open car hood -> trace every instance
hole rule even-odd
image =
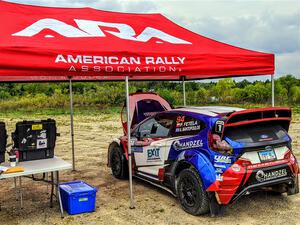
[[[129,95],[130,108],[131,126],[130,124],[131,129],[136,125],[145,119],[159,112],[170,110],[172,109],[171,105],[164,99],[158,95],[154,93],[145,93],[141,92],[143,93],[134,93]],[[121,118],[123,129],[125,135],[127,132],[127,126],[126,109],[126,105],[125,103],[121,114]]]

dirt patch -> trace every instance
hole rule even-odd
[[[258,224],[300,224],[300,194],[292,196],[278,195],[267,193],[258,193],[245,196],[236,203],[228,207],[225,216],[212,219],[209,215],[197,217],[189,215],[182,210],[176,199],[166,192],[138,180],[134,180],[134,187],[136,210],[129,209],[128,188],[128,182],[115,179],[111,174],[110,169],[106,167],[107,153],[107,148],[112,139],[122,134],[118,114],[108,116],[75,116],[76,172],[67,171],[61,174],[62,181],[83,180],[99,189],[97,196],[97,210],[93,213],[74,216],[67,216],[61,220],[57,204],[54,208],[49,208],[49,196],[47,192],[47,185],[24,179],[24,210],[19,209],[18,204],[15,199],[13,187],[13,180],[0,181],[0,197],[2,208],[0,212],[0,224],[10,225],[19,224],[43,225],[58,224],[142,224]],[[69,126],[69,116],[64,116],[54,116],[57,122],[58,130],[61,135],[58,139],[56,147],[55,154],[71,163],[71,150]],[[300,115],[293,117],[290,134],[293,139],[293,150],[300,161]],[[2,118],[8,126],[9,134],[13,131],[14,125],[19,119]],[[31,119],[46,119],[42,115]]]

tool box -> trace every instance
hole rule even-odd
[[[55,120],[51,119],[46,120],[32,121],[24,121],[16,123],[16,129],[14,133],[12,133],[12,137],[14,144],[14,148],[17,148],[19,151],[19,161],[25,161],[41,159],[52,158],[54,157],[54,151],[57,133],[56,134],[57,129]]]
[[[5,123],[4,122],[0,122],[0,163],[4,162],[5,160],[5,154],[7,142],[7,132],[5,127]]]
[[[73,182],[68,182],[60,184],[59,187],[61,195],[62,203],[64,210],[65,210],[71,215],[95,211],[96,196],[97,190],[97,189],[82,181],[71,181]]]

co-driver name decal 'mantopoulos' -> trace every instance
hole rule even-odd
[[[90,72],[88,71],[97,72],[135,72],[135,73],[139,72],[143,73],[152,72],[158,72],[162,73],[167,72],[182,72],[181,68],[176,66],[184,65],[186,57],[175,56],[167,57],[158,57],[160,56],[152,57],[154,56],[138,57],[128,56],[128,57],[92,55],[68,55],[58,54],[55,59],[55,63],[61,63],[69,65],[67,70],[70,72]]]

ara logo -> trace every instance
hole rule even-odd
[[[90,20],[74,19],[77,27],[68,24],[59,20],[51,18],[45,18],[37,21],[20,31],[11,35],[16,36],[31,37],[38,34],[44,30],[50,30],[55,32],[65,37],[72,38],[104,37],[108,34],[112,35],[121,39],[134,41],[139,42],[148,42],[150,39],[155,38],[162,40],[160,41],[156,41],[156,43],[163,43],[162,41],[174,44],[192,44],[192,43],[169,34],[165,32],[155,28],[151,27],[146,27],[141,33],[137,34],[135,30],[129,25],[124,23],[114,23],[98,21]],[[44,35],[47,38],[54,38],[53,33]],[[113,28],[110,30],[106,28]]]
[[[182,150],[194,148],[201,147],[203,147],[203,143],[202,140],[197,140],[185,141],[181,142],[178,140],[176,141],[175,141],[173,145],[176,151],[177,150]]]
[[[214,159],[215,163],[227,163],[227,164],[231,163],[231,158],[230,156],[216,155],[215,155]]]
[[[158,148],[154,148],[152,149],[148,149],[147,152],[147,160],[160,160],[160,149]]]

